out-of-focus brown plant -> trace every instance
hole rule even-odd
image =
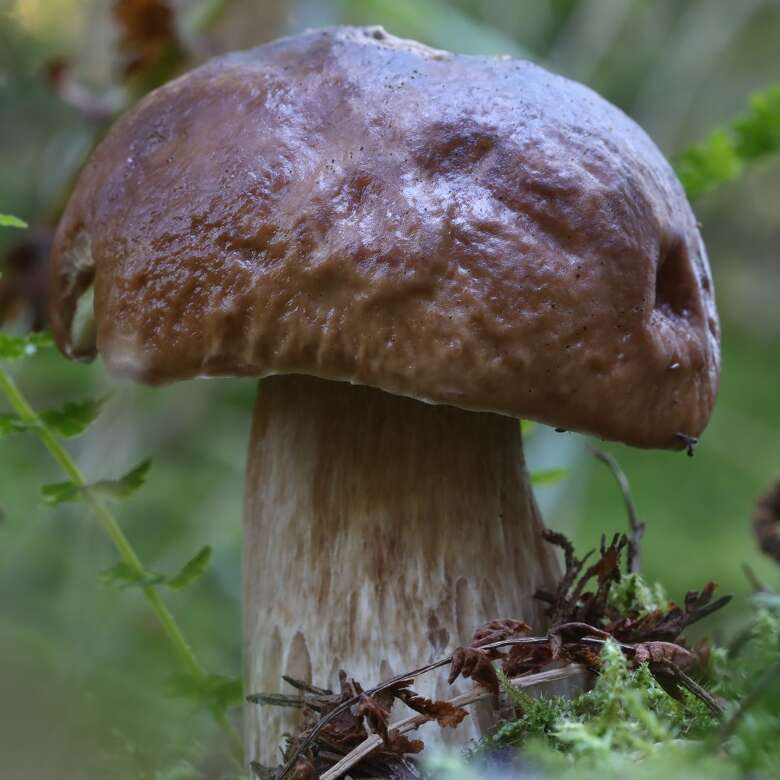
[[[122,78],[127,82],[130,92],[139,97],[167,80],[183,67],[187,59],[187,52],[180,40],[174,11],[167,0],[114,0],[112,12],[119,29],[118,48],[120,57]]]
[[[228,5],[228,0],[209,4],[210,13],[196,16],[188,35],[183,35],[171,0],[113,0],[112,15],[117,28],[116,53],[120,65],[115,85],[100,92],[80,82],[74,74],[73,63],[65,57],[55,57],[46,64],[41,75],[63,102],[79,111],[86,124],[92,127],[94,142],[98,142],[115,117],[150,91],[193,65],[196,57],[192,47],[206,30],[220,18],[219,10]],[[0,279],[0,326],[12,325],[22,330],[40,331],[46,327],[45,305],[48,270],[48,257],[59,213],[78,175],[77,168],[68,178],[63,192],[39,218],[33,234],[16,239],[0,256],[0,265],[3,275]]]

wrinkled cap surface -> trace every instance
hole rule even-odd
[[[332,28],[282,40],[217,59],[153,92],[115,124],[84,169],[58,230],[52,266],[52,320],[59,347],[70,357],[89,360],[98,350],[112,374],[154,384],[204,375],[308,374],[375,387],[421,400],[533,419],[642,446],[679,447],[678,433],[697,437],[706,424],[716,396],[719,371],[719,333],[708,261],[692,211],[671,168],[644,132],[624,114],[588,89],[521,60],[452,55],[390,36],[379,28]],[[94,283],[95,334],[84,324]]]

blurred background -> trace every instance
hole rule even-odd
[[[383,24],[390,32],[457,52],[524,56],[590,85],[638,120],[671,159],[743,110],[750,93],[780,82],[780,1],[774,0],[190,0],[0,0],[0,210],[26,219],[30,231],[0,231],[0,314],[4,327],[20,332],[44,325],[45,266],[52,229],[81,162],[116,114],[158,83],[222,51],[251,46],[310,27],[336,23]],[[150,778],[220,778],[231,772],[222,737],[199,708],[166,694],[173,661],[152,615],[137,590],[118,591],[100,584],[97,572],[117,561],[100,528],[78,507],[49,509],[39,500],[39,485],[63,478],[36,439],[18,437],[0,440],[0,772],[3,778]],[[755,497],[780,470],[780,156],[694,202],[713,264],[723,328],[723,381],[716,413],[694,457],[608,445],[630,478],[639,513],[648,524],[643,560],[646,577],[662,581],[674,599],[714,578],[738,600],[719,615],[715,634],[736,628],[749,586],[740,568],[745,561],[767,580],[774,574],[756,550],[747,520]],[[173,572],[206,543],[215,549],[211,567],[197,585],[167,599],[205,663],[212,671],[238,676],[241,667],[240,532],[244,460],[256,384],[246,380],[196,381],[159,389],[113,384],[100,365],[74,366],[51,351],[15,367],[16,379],[38,409],[110,392],[109,404],[96,424],[70,447],[89,479],[120,475],[149,455],[155,459],[148,485],[118,510],[124,527],[151,569]],[[588,455],[584,438],[536,427],[527,440],[530,468],[566,467],[565,479],[537,490],[548,524],[573,536],[581,551],[597,544],[601,533],[625,529],[623,501],[608,470]]]

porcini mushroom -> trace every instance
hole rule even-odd
[[[249,691],[277,690],[283,673],[327,687],[341,667],[366,684],[419,665],[468,639],[480,623],[499,616],[543,622],[532,593],[556,578],[556,560],[540,536],[541,524],[526,474],[518,416],[639,446],[675,449],[704,429],[715,399],[719,372],[719,333],[705,248],[681,186],[663,156],[635,123],[590,90],[521,60],[453,55],[388,35],[380,28],[331,28],[216,59],[150,94],[116,124],[84,169],[58,230],[51,275],[52,322],[59,347],[73,359],[90,359],[99,351],[112,374],[154,384],[207,375],[268,376],[261,384],[249,446],[244,522],[246,685]],[[258,714],[252,708],[245,728],[250,756],[272,761],[287,713]]]

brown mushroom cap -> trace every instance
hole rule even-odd
[[[379,28],[332,28],[282,40],[217,59],[151,93],[117,123],[88,162],[62,220],[53,253],[52,320],[59,347],[70,357],[90,359],[98,349],[113,374],[155,384],[202,375],[304,374],[368,385],[426,401],[529,418],[641,446],[680,447],[679,433],[697,436],[705,426],[715,400],[719,374],[719,332],[706,253],[693,214],[673,170],[635,122],[587,88],[520,60],[453,55],[392,37]],[[72,340],[78,298],[93,281],[97,343]]]

